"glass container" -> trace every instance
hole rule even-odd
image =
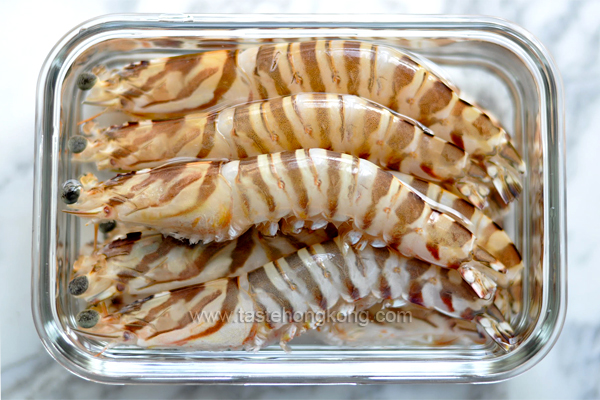
[[[474,16],[339,15],[189,15],[137,14],[103,16],[84,23],[67,34],[50,53],[40,73],[37,94],[35,185],[34,200],[32,305],[35,323],[41,339],[48,352],[67,369],[83,378],[108,383],[208,383],[255,384],[308,384],[410,382],[489,382],[503,380],[529,369],[547,354],[559,335],[566,309],[566,252],[564,108],[561,79],[549,52],[529,33],[515,24],[494,18]],[[66,291],[71,268],[81,244],[89,240],[91,229],[76,218],[64,213],[59,189],[65,180],[79,177],[86,167],[72,163],[66,145],[70,136],[79,133],[77,123],[92,114],[82,104],[82,92],[75,87],[78,75],[101,63],[111,68],[142,59],[222,48],[250,46],[267,41],[290,41],[308,38],[349,38],[399,46],[439,64],[447,78],[461,88],[463,96],[489,110],[508,129],[527,164],[523,193],[503,222],[523,256],[525,267],[523,272],[522,309],[515,324],[520,345],[506,353],[490,340],[482,344],[460,344],[433,347],[399,342],[397,346],[372,344],[367,347],[349,347],[321,344],[309,336],[290,343],[293,351],[288,354],[275,345],[255,353],[233,351],[219,352],[111,347],[78,333],[74,317],[80,306]]]

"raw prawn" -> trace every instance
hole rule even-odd
[[[522,258],[517,248],[507,233],[495,222],[475,207],[464,200],[436,185],[415,177],[397,172],[391,172],[394,176],[410,187],[444,208],[443,210],[451,214],[455,214],[464,226],[475,235],[477,244],[498,260],[506,269],[506,275],[497,275],[496,280],[504,287],[508,287],[519,278],[523,268]]]
[[[518,195],[522,188],[520,174],[525,173],[525,165],[504,129],[483,111],[465,101],[440,78],[398,48],[351,40],[313,40],[296,43],[278,43],[261,45],[243,50],[220,50],[141,62],[129,65],[114,74],[103,74],[86,100],[90,104],[102,105],[146,118],[159,119],[173,118],[221,105],[229,105],[305,92],[319,92],[357,95],[371,100],[420,122],[432,129],[436,135],[455,144],[480,160],[504,201],[508,203]]]
[[[450,216],[434,209],[418,194],[388,172],[363,159],[319,149],[312,149],[262,155],[240,161],[182,163],[120,175],[100,185],[93,176],[82,177],[83,189],[72,183],[64,189],[75,196],[64,196],[76,200],[70,213],[97,221],[112,219],[128,223],[145,225],[168,235],[189,239],[191,243],[229,240],[237,237],[253,226],[262,224],[262,229],[273,234],[279,229],[279,221],[283,219],[291,231],[307,225],[311,229],[318,229],[330,222],[339,226],[345,223],[350,226],[341,233],[353,244],[360,242],[382,246],[389,245],[407,257],[415,257],[448,268],[459,269],[480,295],[486,296],[487,288],[496,286],[480,272],[479,268],[487,269],[490,265],[498,270],[507,269],[486,251],[475,244],[475,236]]]
[[[374,345],[381,346],[421,345],[430,346],[467,345],[481,345],[485,343],[487,337],[479,332],[477,324],[470,320],[465,320],[448,316],[438,311],[409,303],[400,306],[384,307],[384,303],[379,303],[367,310],[361,320],[351,320],[324,324],[316,330],[316,338],[328,344],[336,346],[369,347]]]
[[[135,302],[114,313],[103,316],[93,309],[83,311],[77,318],[80,325],[91,333],[142,347],[163,347],[180,346],[212,351],[231,349],[257,350],[277,341],[285,348],[287,342],[307,330],[313,329],[337,316],[363,310],[381,301],[406,300],[415,304],[425,305],[449,315],[479,322],[504,349],[513,345],[512,328],[502,317],[488,312],[493,300],[480,299],[455,271],[442,268],[414,259],[403,258],[389,247],[356,249],[339,238],[303,249],[287,257],[281,258],[247,274],[156,294]]]
[[[272,237],[263,235],[255,229],[251,229],[232,241],[193,245],[153,231],[131,232],[124,237],[109,241],[98,251],[90,255],[81,255],[74,265],[75,275],[68,286],[71,294],[92,304],[118,296],[125,302],[158,292],[201,283],[225,277],[231,277],[254,270],[268,262],[293,253],[308,246],[332,239],[338,234],[332,226],[312,232],[304,229],[298,234],[285,234],[279,233]]]
[[[193,114],[175,120],[131,122],[101,131],[91,128],[91,142],[86,146],[85,138],[82,145],[72,146],[77,152],[73,159],[80,161],[95,161],[100,169],[131,171],[158,166],[173,158],[223,159],[234,160],[264,154],[308,148],[323,148],[364,158],[382,167],[414,175],[429,181],[438,182],[481,208],[485,206],[487,196],[494,188],[491,178],[462,150],[453,144],[432,135],[431,131],[416,122],[375,103],[356,96],[315,93],[305,93],[230,107],[213,113]]]

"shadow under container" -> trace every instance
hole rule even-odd
[[[560,333],[566,310],[566,252],[564,107],[560,76],[546,49],[528,31],[505,21],[486,17],[432,16],[355,16],[333,15],[304,16],[226,15],[107,15],[84,23],[66,35],[51,52],[44,65],[38,81],[36,126],[32,303],[35,324],[45,348],[64,367],[83,378],[106,383],[168,383],[305,384],[421,382],[491,382],[510,378],[532,367],[547,354]],[[520,344],[507,353],[490,340],[482,345],[417,346],[413,345],[354,347],[325,345],[307,340],[292,343],[291,355],[273,345],[257,353],[238,352],[204,352],[181,349],[140,349],[116,346],[103,350],[105,344],[78,333],[74,317],[81,306],[67,294],[71,266],[89,235],[81,220],[64,213],[59,191],[63,182],[80,176],[85,167],[72,163],[66,145],[70,136],[78,133],[77,122],[88,116],[81,104],[83,93],[76,88],[76,77],[97,65],[118,66],[138,60],[222,48],[245,47],[268,41],[289,41],[311,38],[349,38],[399,46],[428,58],[442,67],[450,79],[499,119],[510,134],[528,166],[522,194],[503,223],[522,253],[525,267],[523,272],[522,309],[514,324]]]

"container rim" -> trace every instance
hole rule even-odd
[[[452,375],[457,361],[436,361],[440,367],[439,373],[425,377],[410,373],[411,369],[422,370],[428,363],[410,361],[411,367],[392,371],[399,364],[382,361],[359,361],[363,371],[374,371],[368,375],[356,375],[352,368],[358,362],[350,361],[343,366],[334,362],[318,361],[319,365],[330,371],[330,375],[314,375],[314,363],[298,361],[293,374],[286,371],[278,375],[270,374],[257,363],[254,376],[239,376],[235,379],[222,371],[228,371],[226,362],[212,375],[204,376],[192,375],[180,377],[152,375],[147,377],[114,365],[115,372],[128,375],[129,383],[163,383],[298,384],[432,382],[497,382],[519,375],[532,367],[547,355],[559,337],[566,316],[567,286],[566,207],[564,106],[562,82],[556,65],[548,51],[533,35],[518,25],[496,17],[457,15],[434,15],[322,14],[315,15],[301,14],[108,14],[91,19],[73,28],[52,49],[42,67],[37,84],[36,121],[32,255],[32,313],[37,332],[48,353],[69,371],[85,379],[103,383],[124,383],[120,376],[92,373],[83,367],[83,358],[71,359],[66,350],[72,344],[55,323],[44,321],[43,316],[53,311],[44,307],[40,297],[45,293],[42,283],[49,272],[48,239],[43,233],[51,231],[50,214],[43,215],[41,206],[49,194],[42,187],[42,170],[51,166],[51,159],[46,150],[59,145],[56,136],[60,123],[53,114],[45,112],[45,99],[53,99],[54,88],[59,84],[58,73],[64,66],[69,54],[67,50],[103,31],[114,29],[125,24],[130,28],[190,29],[190,24],[197,24],[204,28],[297,28],[320,27],[407,29],[469,29],[507,38],[520,48],[527,57],[536,60],[544,85],[556,103],[556,108],[548,112],[551,122],[545,150],[549,155],[544,167],[545,206],[544,213],[549,213],[544,233],[544,253],[545,263],[557,277],[552,287],[546,285],[549,271],[544,271],[545,289],[553,291],[555,301],[550,306],[544,301],[547,312],[541,314],[537,324],[543,326],[543,330],[530,337],[509,355],[517,365],[504,371],[482,375],[473,370],[472,374]],[[547,181],[550,174],[559,183],[553,186]],[[480,370],[492,371],[489,365]]]

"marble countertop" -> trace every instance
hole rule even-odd
[[[0,200],[3,222],[0,226],[1,303],[5,305],[1,314],[1,335],[2,397],[6,399],[37,398],[234,398],[328,398],[399,397],[503,398],[600,398],[600,292],[595,285],[599,282],[595,258],[600,255],[597,227],[600,223],[600,213],[589,205],[600,193],[595,176],[600,138],[596,131],[600,123],[600,8],[600,2],[593,0],[522,1],[434,0],[409,1],[371,0],[367,9],[363,1],[290,0],[281,5],[259,0],[240,2],[216,0],[124,1],[102,1],[88,2],[58,0],[50,2],[4,2],[1,7],[2,53],[19,56],[3,59],[0,65],[3,93],[0,99],[4,116],[0,137]],[[340,13],[435,13],[492,15],[516,22],[533,33],[551,50],[561,71],[565,87],[567,113],[569,292],[568,316],[560,339],[548,356],[530,370],[509,381],[487,385],[408,385],[321,387],[314,386],[294,387],[108,386],[85,381],[68,372],[50,358],[41,345],[34,328],[30,311],[31,237],[35,85],[42,62],[54,44],[73,26],[85,20],[103,14],[120,12],[261,13]]]

